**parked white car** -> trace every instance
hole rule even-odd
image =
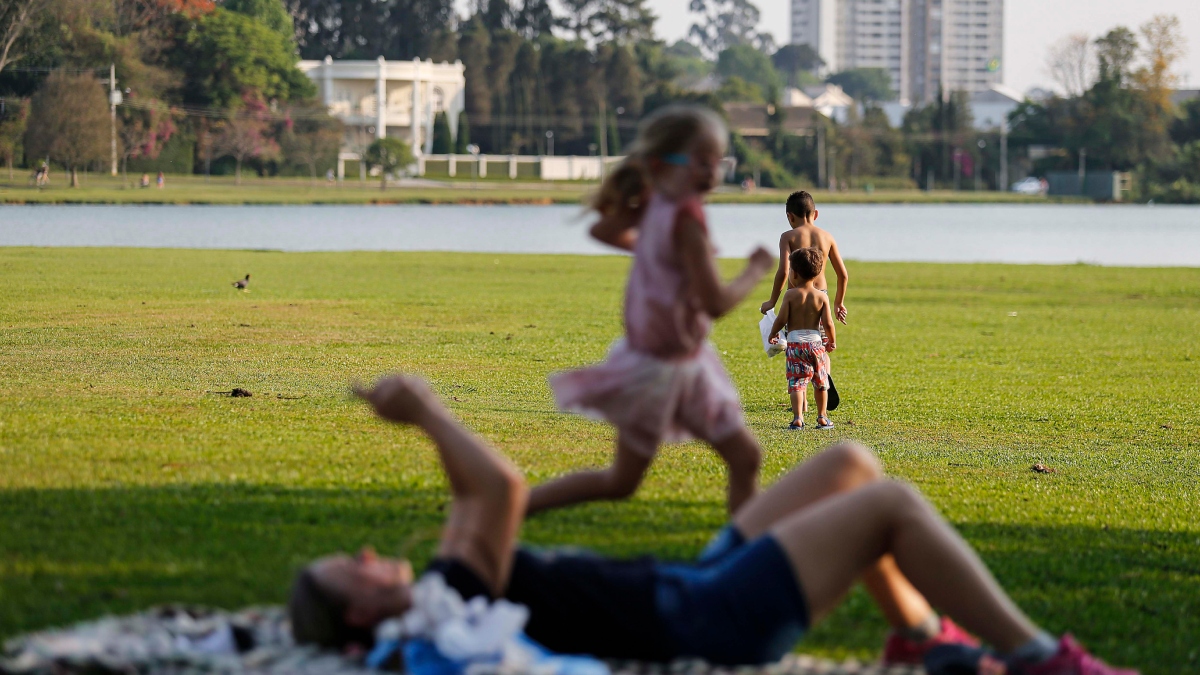
[[[1028,177],[1011,185],[1011,191],[1017,193],[1025,195],[1039,195],[1044,193],[1045,187],[1040,179],[1035,177]]]

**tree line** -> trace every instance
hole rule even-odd
[[[694,22],[688,38],[669,45],[654,35],[655,15],[638,0],[481,0],[474,0],[465,16],[457,13],[452,0],[11,0],[0,9],[0,98],[0,160],[30,166],[47,157],[67,168],[109,160],[105,83],[108,63],[114,63],[120,92],[118,151],[123,167],[169,166],[175,171],[317,175],[332,165],[345,133],[318,102],[316,86],[295,67],[297,58],[462,60],[466,73],[466,109],[454,138],[444,114],[434,120],[433,151],[464,152],[469,141],[486,153],[546,153],[552,140],[556,154],[620,153],[632,140],[637,120],[648,111],[672,101],[693,101],[720,110],[729,102],[761,103],[770,113],[766,139],[732,139],[742,176],[754,175],[766,186],[1001,188],[999,134],[974,130],[966,93],[949,91],[927,106],[909,111],[899,126],[891,126],[878,103],[894,98],[886,71],[863,68],[825,75],[819,55],[806,45],[775,46],[773,36],[758,29],[758,8],[749,0],[691,0]],[[1010,176],[1070,168],[1082,159],[1089,169],[1135,171],[1143,198],[1195,201],[1199,183],[1196,104],[1172,105],[1173,67],[1183,51],[1177,21],[1161,16],[1135,32],[1121,27],[1096,40],[1075,37],[1055,49],[1050,70],[1062,78],[1064,94],[1025,103],[1010,118]],[[813,112],[809,134],[787,133],[783,89],[836,83],[859,102],[840,122]],[[69,152],[55,146],[68,128],[92,143],[76,143]],[[69,120],[50,133],[50,119],[83,108]],[[1029,150],[1052,148],[1040,157]]]

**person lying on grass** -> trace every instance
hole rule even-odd
[[[847,443],[833,446],[798,467],[745,504],[695,563],[658,563],[651,558],[620,560],[575,552],[539,554],[516,545],[529,490],[519,470],[455,420],[420,378],[400,375],[382,378],[370,389],[356,389],[383,419],[419,427],[433,440],[449,480],[452,500],[437,552],[424,574],[438,573],[464,597],[505,598],[529,607],[528,636],[554,651],[614,658],[661,661],[693,656],[718,664],[759,664],[780,660],[815,622],[830,613],[855,583],[862,579],[895,630],[884,654],[893,661],[916,660],[937,642],[971,642],[967,634],[934,614],[934,605],[994,645],[1011,673],[1023,675],[1116,675],[1133,673],[1104,666],[1067,636],[1056,642],[1018,609],[961,537],[909,485],[884,479],[875,456],[860,446]],[[377,624],[404,614],[411,605],[412,569],[408,561],[378,556],[368,547],[355,556],[335,554],[314,561],[298,572],[288,605],[295,640],[331,648],[370,647]]]

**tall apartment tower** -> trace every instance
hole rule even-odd
[[[1000,83],[1003,78],[1003,0],[910,0],[912,7],[911,35],[914,48],[911,63],[912,99],[917,102],[928,102],[935,99],[939,92],[963,91],[972,92],[986,91],[990,85]]]
[[[1003,0],[792,0],[792,43],[811,45],[825,62],[826,72],[833,72],[853,68],[885,68],[891,76],[892,88],[903,102],[926,103],[937,97],[939,90],[981,91],[1002,80],[1001,60],[1003,41]]]

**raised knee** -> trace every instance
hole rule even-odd
[[[870,482],[878,480],[883,476],[882,466],[874,452],[862,445],[854,442],[844,442],[831,447],[827,452],[831,453],[839,464],[841,472],[848,476],[853,476],[860,483]]]
[[[874,489],[889,511],[898,515],[907,515],[927,508],[927,504],[919,492],[909,484],[894,480],[882,480],[867,489]]]

